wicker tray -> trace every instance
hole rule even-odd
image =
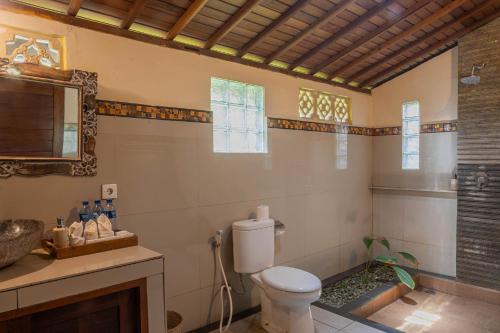
[[[122,248],[134,246],[138,245],[138,238],[135,234],[133,236],[115,239],[89,244],[82,245],[78,246],[72,246],[64,248],[59,248],[55,247],[51,240],[43,240],[42,245],[49,253],[51,255],[57,259],[63,259],[81,256],[91,254],[112,250]]]

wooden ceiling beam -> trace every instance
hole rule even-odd
[[[76,16],[82,5],[84,1],[85,0],[71,0],[69,3],[67,10],[67,14],[71,16]]]
[[[380,3],[375,6],[353,21],[334,33],[329,37],[311,50],[305,54],[301,56],[291,64],[289,68],[293,69],[299,66],[326,48],[331,45],[339,39],[348,34],[366,22],[375,15],[379,14],[388,7],[396,2],[396,0],[388,0]],[[311,74],[315,74],[320,71],[316,69],[320,66],[316,66],[312,71]]]
[[[422,0],[417,2],[413,5],[408,8],[402,13],[398,15],[393,19],[389,20],[378,28],[359,39],[353,42],[351,46],[347,47],[341,51],[317,65],[311,70],[311,73],[315,74],[319,72],[323,69],[339,60],[351,52],[368,42],[395,25],[406,19],[406,18],[427,5],[432,0]],[[333,38],[333,35],[330,40],[325,44],[323,48],[330,46],[337,38]]]
[[[42,9],[24,4],[12,2],[5,0],[0,0],[0,10],[8,11],[14,13],[39,17],[45,19],[59,22],[91,30],[152,44],[202,55],[233,62],[278,73],[284,74],[289,76],[331,85],[366,94],[371,94],[370,90],[351,86],[346,84],[340,83],[306,74],[301,73],[256,62],[206,49],[198,48],[162,38],[143,34],[113,26],[75,17],[60,13]]]
[[[229,20],[224,23],[221,28],[218,29],[208,40],[205,44],[204,49],[210,49],[225,36],[244,19],[246,15],[250,13],[253,8],[259,4],[263,0],[247,0],[242,7],[240,7],[236,13],[229,18]]]
[[[267,57],[264,62],[267,64],[271,63],[274,60],[279,57],[293,47],[303,40],[311,34],[317,29],[327,23],[327,21],[344,10],[351,2],[351,0],[342,0],[341,2],[333,7],[317,20],[313,23],[306,29],[302,31],[296,36],[291,40]]]
[[[189,24],[198,13],[205,5],[209,0],[194,0],[191,4],[170,30],[168,33],[166,38],[169,40],[173,40],[176,36],[180,34],[185,27]]]
[[[360,85],[362,87],[372,83],[375,83],[379,80],[405,66],[422,58],[436,50],[450,43],[455,42],[460,38],[465,35],[474,30],[490,22],[500,16],[500,9],[490,14],[481,20],[476,22],[465,28],[453,34],[448,37],[433,44],[423,49],[411,56],[399,62],[395,65],[388,68],[378,73],[363,81]]]
[[[144,7],[147,0],[135,0],[124,19],[122,20],[121,24],[121,28],[124,29],[129,29],[131,25],[132,25],[142,9]]]
[[[465,3],[468,0],[453,0],[453,1],[417,23],[397,34],[390,39],[374,48],[358,58],[336,70],[330,74],[330,78],[334,78],[341,75],[353,67],[367,60],[382,51],[387,49],[399,41],[412,35],[416,32],[441,18]]]
[[[249,52],[252,49],[263,40],[275,31],[281,26],[285,23],[308,4],[308,0],[299,0],[284,13],[275,20],[263,30],[255,37],[243,46],[243,48],[238,52],[238,56],[242,56]]]
[[[455,19],[443,25],[429,33],[409,44],[374,63],[357,71],[357,72],[345,80],[345,82],[351,82],[356,80],[360,77],[376,69],[403,54],[404,54],[419,45],[431,39],[449,29],[455,25],[459,24],[468,19],[478,14],[488,7],[499,3],[499,0],[487,0],[478,6],[473,8],[473,10],[467,12]]]

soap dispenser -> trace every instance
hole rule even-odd
[[[57,219],[57,227],[53,229],[54,245],[57,248],[64,248],[69,246],[69,237],[67,228],[65,226],[64,218],[60,217],[58,218]]]

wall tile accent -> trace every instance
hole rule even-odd
[[[402,131],[402,127],[400,126],[396,126],[394,127],[388,127],[378,128],[374,128],[373,131],[372,135],[375,136],[380,136],[397,135],[401,135]]]
[[[160,120],[184,121],[191,122],[212,123],[213,120],[211,111],[206,111],[160,106],[154,106],[103,100],[98,100],[97,105],[98,115],[125,117],[142,118]],[[309,131],[331,133],[343,133],[347,131],[347,134],[367,136],[377,136],[402,135],[402,126],[397,126],[377,128],[361,127],[356,126],[298,120],[285,119],[268,117],[268,128],[272,128]],[[421,133],[457,132],[457,121],[451,120],[449,121],[441,121],[421,125]]]
[[[425,124],[421,125],[420,133],[429,133],[450,132],[457,132],[457,122],[456,120],[452,120],[450,121],[441,121],[433,123]]]
[[[97,100],[97,106],[98,114],[101,115],[138,118],[143,118],[159,120],[184,121],[191,122],[212,123],[212,112],[208,111],[204,111],[171,107],[157,106],[153,106],[137,104],[102,100]]]
[[[321,123],[295,120],[272,118],[268,118],[268,128],[274,128],[322,132],[337,133],[342,132],[342,129],[347,127],[347,133],[355,135],[377,136],[402,135],[402,127],[398,126],[375,128],[350,126],[344,126],[337,124]],[[420,128],[420,133],[432,133],[457,132],[457,120],[451,120],[449,121],[439,121],[434,123],[422,124]]]
[[[346,128],[348,134],[371,136],[372,130],[371,128],[363,127],[357,127],[353,126],[336,124],[332,123],[322,123],[306,121],[274,118],[268,118],[268,128],[288,129],[293,130],[313,131],[317,132],[338,133],[343,133]]]

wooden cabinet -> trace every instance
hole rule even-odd
[[[62,260],[57,260],[35,255],[27,256],[9,267],[0,270],[0,333],[116,333],[166,333],[165,306],[164,257],[160,254],[139,246],[135,246]]]
[[[142,279],[83,294],[68,297],[45,303],[0,314],[0,333],[96,333],[100,332],[111,333],[143,333],[148,332],[147,299],[147,284],[146,279]]]

